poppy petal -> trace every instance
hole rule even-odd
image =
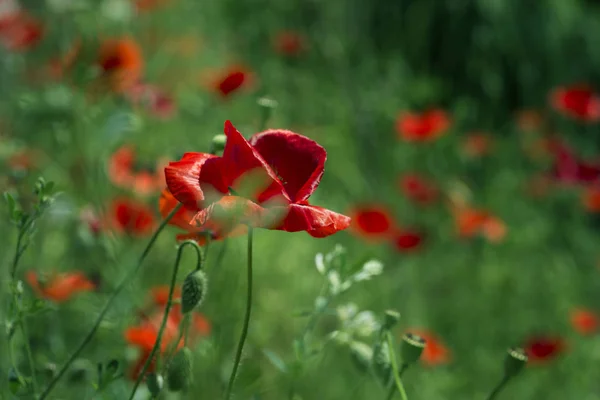
[[[262,157],[277,174],[292,202],[299,202],[308,199],[318,186],[324,171],[324,166],[327,156],[325,149],[314,141],[302,135],[286,130],[267,130],[252,137],[249,141]]]
[[[313,237],[322,238],[333,234],[339,231],[346,229],[350,226],[351,218],[317,206],[297,204],[290,204],[288,212],[279,229],[289,232],[306,231]]]
[[[217,157],[206,153],[185,153],[181,160],[174,162],[170,162],[165,169],[165,175],[167,186],[174,197],[190,209],[195,210],[202,208],[202,200],[204,200],[204,195],[200,183],[200,176],[203,166],[208,160]]]

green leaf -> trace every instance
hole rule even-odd
[[[8,192],[4,192],[4,197],[8,207],[10,217],[14,220],[14,218],[15,212],[17,208],[17,204],[13,196]]]
[[[53,181],[50,181],[46,183],[44,189],[44,194],[47,195],[51,195],[53,191],[55,184]]]
[[[263,349],[263,352],[265,355],[274,366],[282,372],[287,372],[287,366],[285,362],[274,352],[268,349]]]
[[[111,378],[115,376],[117,374],[119,366],[119,362],[115,359],[113,359],[107,364],[106,371],[106,376]]]
[[[9,390],[10,390],[12,394],[16,395],[19,390],[23,387],[22,383],[19,378],[15,370],[11,367],[8,374],[8,380]]]

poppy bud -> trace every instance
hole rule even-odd
[[[523,368],[527,364],[528,358],[523,349],[519,348],[511,348],[508,350],[508,354],[506,358],[504,367],[505,371],[505,377],[511,377],[516,376]]]
[[[190,273],[185,279],[182,286],[182,312],[185,314],[191,311],[200,305],[205,296],[207,284],[207,279],[205,273],[199,269]]]
[[[190,386],[192,377],[192,354],[189,348],[184,347],[175,354],[167,370],[167,383],[169,390],[176,392],[178,391],[185,390]]]
[[[210,154],[216,154],[223,151],[225,147],[227,139],[227,137],[223,134],[218,134],[213,137],[210,148],[211,148]]]
[[[395,310],[386,310],[384,314],[383,330],[389,330],[391,329],[399,322],[400,318],[400,313]]]
[[[355,341],[350,344],[351,356],[353,362],[359,371],[365,373],[367,372],[372,361],[373,353],[372,349],[364,343]]]
[[[273,111],[278,105],[277,101],[267,97],[262,97],[257,100],[257,102],[261,109],[261,129],[265,128],[268,121],[271,116]]]
[[[162,376],[158,374],[154,373],[149,373],[146,378],[147,386],[149,391],[153,397],[157,397],[161,391],[163,387],[163,383],[164,381]]]
[[[402,342],[400,347],[400,351],[403,363],[404,365],[409,365],[418,361],[426,345],[425,340],[419,336],[415,334],[410,333],[406,333],[402,338]]]

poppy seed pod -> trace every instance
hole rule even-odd
[[[399,322],[400,318],[400,313],[395,310],[386,310],[384,314],[383,330],[389,330],[391,329]]]
[[[528,358],[523,349],[519,348],[510,348],[506,357],[504,367],[506,377],[512,377],[517,375],[523,368],[527,364]]]
[[[217,134],[212,139],[210,148],[211,150],[211,154],[216,154],[222,152],[224,149],[226,144],[227,138],[224,134]]]
[[[188,389],[191,383],[192,375],[192,354],[189,348],[185,347],[176,353],[168,367],[167,374],[167,383],[169,390],[176,392]]]
[[[426,345],[425,340],[421,337],[415,334],[410,333],[406,333],[402,338],[402,342],[400,348],[401,355],[403,364],[408,365],[412,364],[418,361]]]
[[[185,279],[182,285],[182,312],[185,314],[191,311],[200,305],[205,296],[207,285],[207,279],[205,273],[199,269],[190,273]]]
[[[158,374],[154,373],[149,373],[147,376],[146,380],[147,386],[149,391],[153,397],[157,397],[158,395],[161,391],[162,390],[164,381],[162,376]]]

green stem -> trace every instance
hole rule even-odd
[[[248,230],[247,255],[247,289],[246,310],[245,317],[241,334],[237,349],[233,367],[230,377],[226,394],[225,399],[229,400],[231,396],[233,387],[241,359],[243,348],[248,332],[251,314],[252,300],[252,288],[253,282],[252,259],[253,229],[249,225]]]
[[[504,376],[503,378],[494,389],[490,394],[487,399],[488,400],[492,400],[496,398],[498,394],[499,394],[510,379],[508,376]]]
[[[163,335],[167,324],[168,318],[173,302],[172,300],[177,278],[180,263],[183,251],[186,245],[191,245],[197,248],[196,249],[198,258],[198,265],[201,266],[202,259],[201,254],[196,243],[191,241],[187,241],[179,245],[175,262],[169,290],[168,298],[163,317],[156,341],[142,369],[138,376],[130,395],[129,400],[133,399],[135,394],[149,367],[156,353],[161,345]]]
[[[388,350],[390,355],[390,362],[391,360],[393,374],[396,386],[401,396],[402,400],[408,400],[400,375],[394,351],[393,352],[394,347],[392,339],[390,332],[386,332],[386,337],[388,346]],[[396,392],[392,392],[392,396]]]
[[[35,365],[29,341],[29,337],[27,331],[26,323],[23,316],[21,314],[18,321],[19,325],[22,332],[24,343],[25,348],[31,373],[32,386],[35,397],[38,392],[37,380],[35,374]]]
[[[392,383],[390,386],[386,399],[389,400],[393,399],[394,396],[397,391],[397,387]],[[406,370],[408,369],[408,365],[407,364],[403,364],[399,372],[399,377],[401,378]]]
[[[115,289],[113,293],[98,316],[92,328],[85,338],[63,366],[38,399],[42,400],[48,397],[54,387],[66,372],[70,366],[79,355],[94,336],[100,325],[115,299],[137,273],[141,267],[143,262],[149,253],[160,233],[175,214],[180,208],[182,204],[178,204],[161,223],[152,236],[134,268],[131,269]]]

